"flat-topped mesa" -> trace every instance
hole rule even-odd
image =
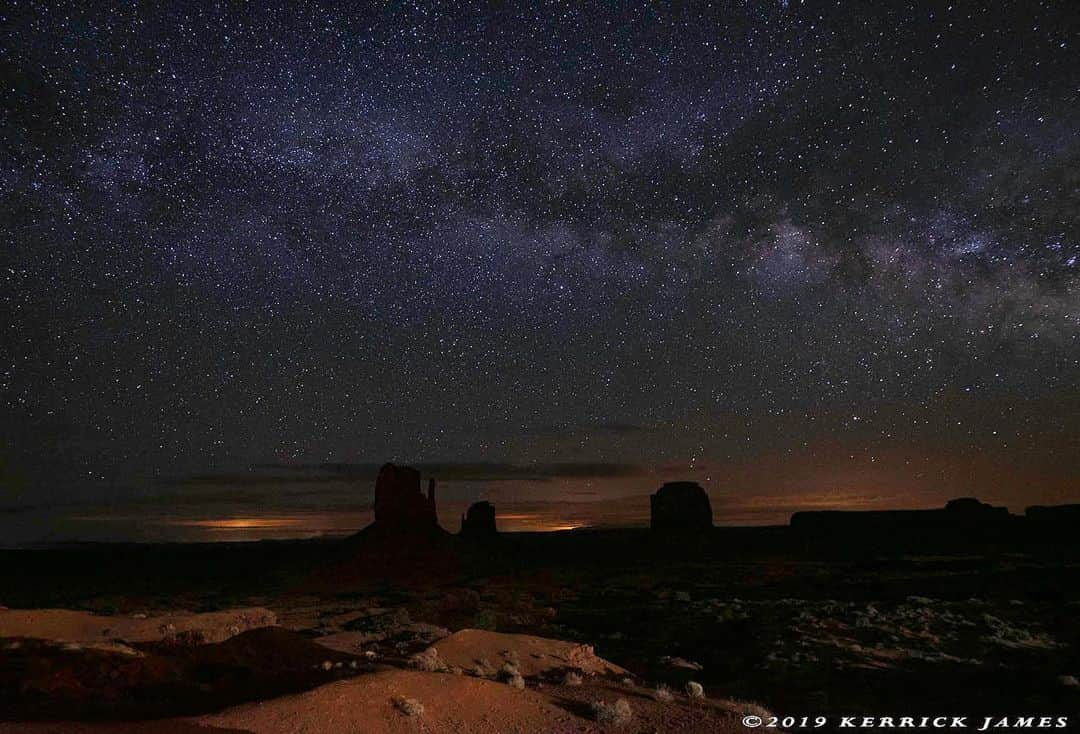
[[[713,523],[711,503],[705,490],[695,482],[682,481],[665,483],[655,494],[650,496],[651,510],[651,528],[655,531],[702,531],[710,529]]]
[[[495,537],[497,533],[495,508],[490,502],[481,501],[472,504],[462,517],[461,536],[466,538],[479,539]]]
[[[376,481],[374,508],[375,526],[380,527],[388,527],[397,529],[422,528],[437,526],[434,479],[429,479],[427,497],[420,490],[420,473],[416,469],[387,463],[381,468]]]
[[[801,532],[816,533],[824,537],[837,537],[834,533],[861,532],[870,535],[878,535],[896,531],[956,531],[991,530],[1011,525],[1015,519],[1005,507],[993,506],[971,497],[952,499],[941,509],[844,511],[839,510],[801,511],[793,514],[790,523],[791,527]]]
[[[988,521],[1002,520],[1008,518],[1009,514],[1007,507],[997,507],[980,501],[973,497],[966,497],[949,500],[943,508],[957,518],[963,517],[968,519]]]
[[[1025,517],[1028,527],[1036,533],[1043,533],[1041,540],[1048,541],[1058,533],[1075,535],[1075,530],[1080,527],[1080,504],[1066,504],[1068,505],[1044,506],[1032,506],[1025,509]]]

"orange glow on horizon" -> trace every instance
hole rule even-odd
[[[211,530],[245,530],[266,529],[299,528],[305,526],[304,518],[294,517],[245,517],[240,518],[205,519],[201,520],[177,520],[169,521],[168,524],[189,527],[196,527]]]

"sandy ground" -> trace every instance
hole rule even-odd
[[[315,690],[266,702],[236,707],[218,715],[199,717],[198,722],[225,728],[243,728],[259,734],[299,734],[303,732],[366,732],[373,734],[388,732],[470,732],[500,734],[512,732],[575,731],[574,716],[535,691],[522,691],[498,682],[447,674],[396,670],[382,672],[324,686]],[[408,717],[395,703],[406,699],[418,701],[423,707],[423,714]]]
[[[214,728],[183,720],[163,720],[150,722],[119,722],[97,723],[71,722],[48,722],[16,723],[0,722],[0,734],[248,734],[242,730],[231,730]]]
[[[533,636],[464,629],[433,644],[443,667],[458,669],[458,673],[392,668],[363,672],[299,693],[230,706],[217,713],[148,721],[87,723],[83,722],[0,722],[0,734],[213,734],[241,731],[256,734],[283,734],[427,732],[431,734],[631,731],[698,732],[739,731],[732,727],[738,706],[721,700],[692,700],[679,693],[670,701],[656,701],[653,690],[630,682],[624,669],[595,655],[591,646]],[[225,634],[242,620],[267,619],[249,608],[208,615],[172,615],[154,618],[102,617],[60,610],[25,611],[5,614],[6,629],[59,640],[117,636],[135,642],[142,638],[161,639],[155,629],[165,623],[186,630],[208,630],[207,638]],[[166,649],[170,655],[162,664],[196,658],[205,669],[240,670],[242,666],[321,668],[327,651],[303,636],[277,626],[247,632],[227,642]],[[509,662],[529,681],[523,689],[498,680],[459,673],[477,668],[478,660],[490,675]],[[597,701],[612,704],[623,698],[632,714],[618,723],[600,723],[591,705]],[[571,669],[581,673],[579,684],[566,684],[562,673]],[[92,654],[84,647],[65,651],[75,661]],[[99,655],[94,660],[118,661]],[[349,675],[349,664],[339,672]],[[54,660],[51,670],[61,671]]]
[[[485,660],[497,669],[506,662],[514,663],[521,675],[527,678],[567,669],[574,669],[587,675],[607,675],[622,676],[627,674],[624,669],[595,655],[592,646],[520,634],[510,634],[465,628],[433,644],[444,664],[470,670]]]
[[[401,670],[389,670],[331,683],[304,693],[233,707],[214,715],[159,721],[92,724],[60,722],[0,724],[0,734],[213,734],[242,731],[258,734],[320,734],[324,732],[367,734],[427,733],[432,734],[513,734],[589,732],[714,732],[728,734],[744,731],[739,723],[740,705],[718,700],[690,700],[678,695],[674,702],[655,702],[650,691],[615,685],[549,686],[519,690],[504,683],[458,675]],[[628,702],[632,714],[628,720],[614,723],[597,723],[589,705],[592,701],[613,702],[621,698]],[[410,714],[403,710],[406,699],[420,704],[422,712]]]
[[[161,616],[129,615],[102,616],[82,611],[59,609],[18,609],[0,610],[0,637],[24,637],[68,642],[89,643],[117,640],[129,643],[153,642],[175,637],[191,637],[200,643],[220,642],[249,629],[276,625],[276,616],[272,611],[259,607],[246,607],[206,613],[190,613],[178,612]]]

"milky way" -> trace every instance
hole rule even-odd
[[[928,486],[957,466],[1015,468],[990,494],[1013,503],[1076,492],[1080,308],[1080,121],[1078,13],[1072,3],[946,4],[745,3],[714,10],[570,3],[445,10],[401,2],[367,12],[293,3],[228,10],[187,3],[95,8],[19,2],[4,10],[1,193],[3,204],[3,503],[9,507],[152,494],[162,478],[238,470],[254,464],[403,461],[596,462],[709,470],[710,492],[750,493],[800,472],[827,493],[852,461],[917,475],[932,460]],[[879,492],[846,480],[844,495]],[[737,484],[755,462],[771,468]]]

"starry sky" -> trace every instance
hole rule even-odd
[[[451,484],[450,505],[489,496],[510,520],[589,505],[579,516],[640,520],[649,492],[665,479],[698,478],[711,493],[718,522],[781,520],[798,507],[931,506],[964,494],[1012,506],[1080,500],[1080,62],[1080,15],[1074,3],[792,3],[542,3],[439,5],[435,3],[139,3],[118,5],[12,2],[2,11],[0,382],[0,509],[9,522],[46,536],[57,507],[102,514],[136,506],[198,519],[239,513],[361,507],[371,498],[366,466],[388,460],[433,464]]]

